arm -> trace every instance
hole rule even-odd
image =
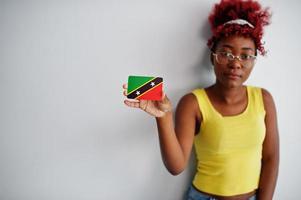
[[[163,117],[156,117],[157,124],[162,158],[163,162],[167,169],[171,174],[176,175],[180,174],[185,168],[189,160],[193,142],[196,124],[196,113],[198,109],[198,104],[194,95],[192,94],[186,94],[180,101],[177,107],[175,119],[175,129],[173,123],[173,117],[171,112],[166,113]]]
[[[188,94],[181,98],[176,111],[176,125],[174,129],[172,112],[167,110],[171,110],[171,103],[164,92],[163,96],[161,101],[141,100],[129,100],[127,99],[123,101],[127,106],[140,109],[144,111],[152,116],[156,117],[157,124],[161,151],[163,161],[167,169],[171,174],[176,175],[182,172],[185,168],[188,162],[193,142],[196,124],[196,120],[201,121],[201,114],[199,110],[198,103],[196,97],[192,94]],[[123,94],[127,97],[127,84],[123,84]]]
[[[277,124],[277,118],[275,105],[272,97],[270,93],[263,89],[262,91],[265,109],[266,111],[265,123],[266,125],[266,135],[263,144],[262,164],[261,171],[259,186],[258,195],[258,200],[272,200],[273,195],[275,188],[278,174],[279,160],[279,138]]]

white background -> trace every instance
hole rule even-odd
[[[206,45],[206,41],[210,34],[207,17],[215,1],[207,0],[179,0],[161,1],[157,0],[57,1],[0,1],[0,174],[0,200],[97,200],[104,199],[151,200],[156,199],[181,200],[188,187],[194,172],[194,159],[192,155],[189,167],[179,176],[171,176],[165,168],[161,159],[155,120],[140,110],[131,109],[123,105],[122,84],[126,82],[128,75],[142,75],[163,76],[165,83],[164,87],[175,108],[180,97],[197,87],[204,87],[213,83],[214,77]],[[266,30],[264,40],[269,51],[267,57],[260,57],[254,70],[247,84],[264,87],[271,92],[277,105],[281,147],[281,159],[279,177],[274,200],[296,200],[301,199],[300,187],[301,183],[300,141],[300,82],[301,53],[300,36],[301,2],[296,0],[266,0],[261,3],[270,7],[273,12],[272,24]]]

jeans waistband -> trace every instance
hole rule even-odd
[[[207,194],[199,190],[192,184],[191,184],[187,193],[187,200],[192,200],[190,199],[197,200],[218,200],[217,198],[209,194]],[[256,200],[256,194],[252,195],[254,196],[249,197],[249,199],[247,200]]]

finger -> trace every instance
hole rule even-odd
[[[165,92],[163,91],[162,90],[162,94],[163,92],[161,102],[163,103],[167,103],[169,100]]]
[[[162,91],[162,96],[161,101],[163,101],[166,95],[164,91]]]
[[[127,96],[127,83],[124,83],[123,86],[123,90],[124,88],[123,92],[124,96]]]
[[[149,103],[149,101],[147,100],[140,100],[140,104],[139,107],[145,111],[146,110]]]
[[[139,103],[143,100],[133,99],[124,99],[127,101],[132,102],[134,102],[137,103],[135,102]]]
[[[127,106],[137,108],[139,108],[139,100],[138,102],[126,100],[124,100],[124,102]]]

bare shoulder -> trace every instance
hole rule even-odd
[[[181,97],[181,98],[177,106],[178,109],[192,110],[194,110],[195,107],[198,106],[198,103],[196,98],[194,94],[190,93],[188,93]]]
[[[267,89],[263,88],[261,88],[263,97],[263,99],[265,102],[269,102],[273,101],[273,99],[272,95]]]
[[[265,88],[261,88],[262,92],[263,99],[264,103],[264,105],[266,109],[270,107],[275,107],[274,100],[272,94],[266,89]]]
[[[265,111],[266,109],[266,114],[271,116],[275,116],[276,114],[276,108],[274,100],[272,95],[267,89],[261,88],[262,92],[263,99],[264,105]]]
[[[191,116],[192,115],[199,120],[201,116],[199,107],[198,102],[196,96],[192,93],[187,93],[189,94],[185,94],[180,100],[177,106],[177,109],[176,114],[182,115],[185,114],[186,116],[189,115]]]

